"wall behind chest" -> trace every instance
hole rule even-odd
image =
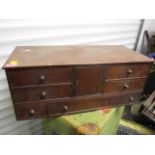
[[[47,20],[0,20],[0,134],[43,134],[43,126],[42,124],[43,120],[39,119],[40,120],[24,121],[16,121],[12,104],[5,73],[1,68],[4,63],[15,46],[26,45],[63,45],[84,44],[91,44],[124,45],[130,48],[133,48],[135,43],[138,30],[140,24],[140,20],[106,20],[99,23],[80,24],[72,25],[68,24],[68,25],[62,23],[60,24]]]

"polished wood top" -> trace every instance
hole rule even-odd
[[[80,65],[101,64],[108,64],[127,63],[140,63],[142,62],[147,63],[152,62],[152,60],[141,54],[131,50],[123,46],[115,45],[74,45],[70,46],[66,45],[67,46],[17,46],[3,67],[4,69],[11,68],[32,67],[53,66],[57,66],[76,65]]]

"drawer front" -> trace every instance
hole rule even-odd
[[[50,104],[48,105],[49,117],[60,115],[76,113],[77,112],[83,112],[88,111],[95,110],[106,107],[110,107],[116,105],[120,103],[120,99],[119,96],[106,98],[102,97],[86,97],[73,100],[63,101],[58,101],[52,104]]]
[[[142,93],[142,91],[139,91],[135,92],[124,94],[121,95],[121,100],[120,104],[123,103],[127,103],[132,104],[139,101]]]
[[[98,65],[94,66],[86,66],[76,67],[75,72],[76,72],[75,75],[75,96],[77,96],[93,94],[99,93],[101,91],[101,87],[103,80],[104,75],[103,66],[101,65]]]
[[[136,92],[135,92],[123,94],[121,96],[116,94],[110,95],[97,95],[93,97],[86,97],[78,98],[71,100],[61,102],[63,101],[58,101],[52,104],[50,104],[48,105],[49,115],[50,117],[60,115],[73,113],[77,112],[81,112],[86,111],[95,110],[103,108],[112,107],[123,105],[136,102],[139,100],[141,93],[140,91]]]
[[[38,68],[20,69],[16,69],[8,70],[7,73],[9,82],[11,87],[19,87],[23,86],[40,85],[46,84],[61,83],[67,83],[71,81],[71,71],[72,71],[71,67],[49,67],[45,68]]]
[[[70,97],[71,95],[71,86],[69,85],[54,85],[50,86],[43,86],[39,87],[23,88],[18,88],[12,89],[12,94],[13,100],[15,103],[26,102],[39,100],[43,100],[52,99],[61,98]]]
[[[31,103],[23,104],[21,106],[21,104],[13,106],[15,107],[16,115],[17,120],[34,119],[32,118],[43,118],[48,116],[48,109],[47,109],[48,107],[46,103],[43,103],[35,102],[33,103],[29,104]]]
[[[139,79],[134,79],[126,80],[128,79],[117,80],[113,80],[105,81],[103,88],[103,93],[113,93],[117,92],[119,93],[126,92],[134,90],[143,90],[145,83],[146,79],[144,78],[137,78]]]
[[[107,72],[106,79],[114,79],[125,78],[136,77],[140,77],[147,76],[150,70],[151,65],[149,64],[123,64],[125,65],[121,64],[118,64],[114,65],[109,65],[108,68]]]

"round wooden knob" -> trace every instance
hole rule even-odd
[[[129,88],[129,85],[128,84],[124,84],[124,88],[127,89]]]
[[[104,101],[104,104],[107,105],[108,103],[108,101]]]
[[[68,111],[68,106],[65,106],[63,107],[64,111]]]
[[[45,79],[47,77],[44,76],[40,76],[39,80],[41,84]]]
[[[134,101],[134,97],[129,97],[130,102],[131,101]]]
[[[78,81],[76,81],[76,86],[79,86],[80,82]]]
[[[33,115],[35,112],[32,108],[30,111],[30,115]]]
[[[134,73],[133,72],[133,70],[132,69],[128,69],[127,73],[130,74]]]
[[[43,99],[46,97],[46,92],[44,91],[42,92],[41,93],[40,98]]]

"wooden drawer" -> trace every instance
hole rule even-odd
[[[16,116],[17,120],[33,119],[34,118],[43,118],[48,116],[48,109],[47,109],[48,107],[46,102],[34,102],[32,103],[28,103],[16,105],[14,106],[15,108]]]
[[[15,88],[12,90],[12,94],[13,100],[15,103],[26,102],[34,101],[39,100],[43,100],[52,99],[61,98],[70,97],[71,95],[71,84],[66,84],[68,85],[54,85],[44,86],[36,87],[20,88]]]
[[[142,91],[134,91],[136,92],[122,94],[121,97],[120,104],[123,103],[127,103],[132,104],[139,101],[142,93]]]
[[[78,112],[86,111],[95,110],[103,108],[118,106],[124,105],[132,102],[133,103],[138,101],[140,97],[141,92],[139,90],[138,92],[134,92],[127,94],[122,94],[121,96],[117,94],[109,95],[98,95],[83,97],[78,97],[74,99],[70,100],[62,101],[58,101],[54,103],[48,105],[49,115],[50,117],[60,115],[68,114]]]
[[[123,78],[138,77],[142,77],[147,76],[150,70],[151,65],[149,64],[118,64],[114,65],[109,65],[107,71],[106,79],[118,79]]]
[[[146,79],[144,78],[138,78],[134,79],[130,79],[114,80],[109,80],[105,81],[103,88],[103,93],[113,93],[117,92],[119,93],[126,92],[134,90],[143,90],[145,83]]]
[[[24,86],[39,85],[49,84],[58,83],[67,83],[71,81],[71,67],[48,67],[44,68],[30,68],[16,69],[8,70],[7,72],[8,78],[10,85],[10,87],[20,87]]]
[[[86,97],[81,99],[73,100],[63,101],[62,103],[62,101],[51,104],[48,105],[48,112],[49,110],[48,114],[50,118],[51,117],[59,115],[69,114],[79,112],[83,112],[88,111],[95,110],[106,107],[108,103],[108,101],[110,102],[109,103],[117,105],[117,101],[119,101],[119,97],[117,95],[117,98],[109,98],[109,101],[108,99],[102,99],[101,101],[101,97],[99,100],[99,98],[95,98],[91,97],[86,99]],[[110,108],[110,104],[108,105]],[[115,100],[115,104],[114,102]]]

